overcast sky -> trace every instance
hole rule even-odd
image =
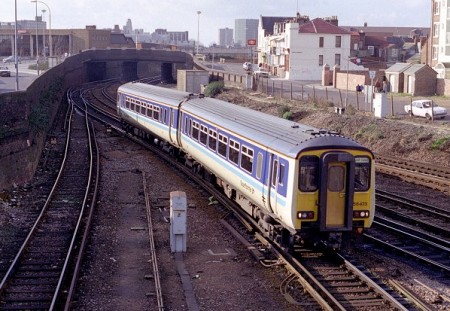
[[[297,9],[303,15],[307,15],[312,19],[318,17],[338,16],[339,26],[362,25],[367,22],[369,26],[391,26],[430,27],[431,19],[431,0],[423,0],[314,0],[224,0],[220,1],[204,0],[166,0],[162,1],[148,0],[42,0],[51,8],[51,27],[55,29],[74,28],[83,28],[87,25],[96,25],[98,29],[112,28],[117,24],[121,29],[129,17],[132,21],[133,28],[142,29],[146,32],[152,33],[156,28],[162,28],[171,31],[189,31],[189,39],[197,39],[198,21],[197,11],[201,11],[199,18],[200,42],[206,45],[218,42],[218,28],[234,28],[234,20],[243,18],[258,19],[260,15],[265,16],[295,16]],[[36,4],[28,0],[17,0],[17,20],[33,20],[35,15]],[[0,9],[0,22],[13,22],[15,18],[14,7],[15,0],[1,0]],[[38,15],[42,15],[41,9],[46,9],[44,20],[48,22],[48,11],[45,5],[38,2]]]

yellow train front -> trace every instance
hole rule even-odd
[[[295,227],[300,236],[308,241],[324,241],[329,247],[338,248],[344,244],[351,242],[351,238],[360,236],[364,229],[370,227],[373,221],[375,208],[375,175],[374,156],[369,150],[348,139],[336,135],[332,140],[326,136],[311,140],[309,146],[299,153],[299,157],[296,161],[298,176],[293,182],[295,188],[294,206],[296,206]],[[323,140],[333,141],[331,145]],[[327,145],[333,149],[324,149]]]

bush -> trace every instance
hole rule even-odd
[[[218,94],[222,92],[224,88],[224,82],[222,81],[216,81],[208,84],[206,88],[205,87],[204,95],[208,97],[214,97]]]
[[[289,106],[285,105],[278,107],[278,113],[279,117],[290,120],[291,119],[293,114]]]
[[[431,149],[434,150],[443,150],[447,149],[450,145],[450,136],[448,136],[438,139],[432,143]]]

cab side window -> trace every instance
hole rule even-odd
[[[315,156],[303,156],[300,160],[299,180],[298,181],[299,190],[305,192],[315,192],[318,188],[317,182],[318,178],[319,166],[319,158]]]

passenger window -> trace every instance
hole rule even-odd
[[[318,186],[317,187],[318,173],[319,161],[318,157],[314,156],[304,156],[300,160],[299,182],[298,180],[299,190],[305,192],[312,192],[317,190]]]
[[[370,164],[370,159],[367,157],[355,157],[355,179],[354,190],[360,192],[364,191],[368,191],[370,186],[370,173],[371,169]]]
[[[241,166],[243,169],[251,174],[253,170],[253,150],[248,148],[248,147],[243,145],[242,148],[241,162]]]
[[[152,106],[150,106],[152,105],[148,106],[147,111],[147,115],[146,113],[147,117],[151,118],[152,116]]]
[[[191,136],[194,140],[198,140],[199,132],[199,124],[197,122],[193,121],[192,124],[192,132]]]
[[[272,169],[272,186],[274,186],[275,187],[277,183],[277,179],[278,165],[278,160],[274,160],[273,162]]]
[[[189,133],[188,128],[188,123],[189,125],[188,120],[188,119],[186,116],[184,119],[185,124],[184,122],[184,133],[187,134]]]
[[[154,110],[153,117],[155,120],[159,120],[160,114],[160,107],[154,106]]]
[[[261,153],[258,153],[257,160],[257,170],[256,175],[257,179],[261,179],[262,172],[263,156]]]
[[[215,151],[216,150],[217,140],[217,133],[213,130],[210,129],[209,132],[209,139],[208,144],[209,148]]]
[[[200,142],[205,145],[206,145],[207,141],[207,137],[208,129],[206,126],[202,125],[200,127]]]
[[[218,153],[224,157],[226,157],[226,154],[228,142],[228,138],[225,136],[221,134],[219,134],[219,138]]]
[[[231,139],[230,138],[229,151],[229,155],[228,157],[230,161],[236,164],[238,164],[239,160],[239,154],[240,144],[237,142]]]
[[[280,164],[280,170],[279,175],[278,182],[281,186],[282,185],[284,184],[283,180],[284,181],[285,170],[285,166],[284,164]]]

